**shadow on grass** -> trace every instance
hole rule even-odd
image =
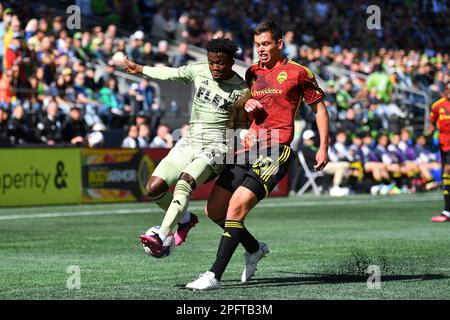
[[[357,283],[366,283],[369,276],[340,274],[310,273],[303,273],[296,276],[292,276],[272,278],[261,278],[255,277],[250,282],[245,284],[246,287],[259,286],[264,285],[265,287],[270,286],[276,287],[277,286],[303,285],[310,284],[334,284]],[[392,281],[429,281],[434,280],[449,279],[450,277],[442,274],[417,274],[413,275],[382,275],[380,280],[383,282]],[[223,283],[231,283],[225,287],[232,287],[241,286],[244,284],[231,284],[237,281],[230,280],[224,280]],[[280,272],[284,274],[288,272]]]
[[[302,273],[295,276],[291,276],[271,278],[261,278],[255,277],[250,282],[243,284],[239,281],[235,280],[222,280],[222,289],[241,287],[257,287],[261,286],[268,287],[277,287],[314,284],[335,284],[358,283],[366,283],[369,276],[338,274],[312,273]],[[414,275],[389,275],[381,276],[381,282],[396,281],[427,281],[449,279],[449,276],[441,274],[416,274]],[[186,289],[184,285],[175,285],[180,289]],[[278,273],[290,274],[294,274],[289,272],[280,272]]]

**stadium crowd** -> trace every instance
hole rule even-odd
[[[284,28],[285,53],[287,57],[308,67],[326,81],[327,105],[331,119],[332,146],[330,156],[334,178],[329,192],[341,196],[352,190],[356,192],[368,191],[386,193],[410,192],[416,188],[434,189],[439,178],[439,160],[437,136],[427,139],[421,131],[411,127],[409,118],[424,111],[411,109],[419,98],[412,96],[399,98],[394,92],[394,87],[424,90],[434,102],[442,93],[445,83],[449,82],[450,57],[444,49],[449,47],[449,6],[438,0],[373,2],[381,6],[383,27],[377,30],[365,29],[367,17],[363,1],[295,1],[289,0],[197,1],[83,1],[83,13],[103,16],[111,24],[95,26],[88,31],[66,30],[64,17],[52,14],[47,8],[35,13],[30,6],[20,6],[10,1],[0,1],[0,73],[0,145],[48,144],[69,144],[99,146],[103,141],[101,132],[113,128],[124,128],[126,132],[122,147],[156,147],[171,148],[174,144],[170,127],[164,124],[164,111],[154,100],[155,93],[146,78],[131,85],[126,92],[119,91],[112,54],[121,50],[132,60],[145,65],[162,65],[178,67],[196,60],[189,53],[188,44],[198,46],[215,37],[224,36],[235,40],[239,46],[238,57],[249,63],[253,62],[252,28],[263,18],[275,18]],[[294,148],[307,154],[315,138],[313,121],[307,121],[305,135],[297,137]],[[119,37],[116,25],[135,28],[127,37]],[[336,77],[328,70],[329,65],[349,71],[348,75]],[[171,54],[168,49],[170,40],[180,41],[177,53]],[[299,179],[291,179],[291,189],[294,193],[299,187]],[[95,67],[99,60],[107,65],[99,75]],[[305,107],[300,117],[307,119],[312,116]]]

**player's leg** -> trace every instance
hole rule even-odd
[[[148,182],[146,188],[147,193],[150,198],[154,202],[166,213],[169,208],[173,198],[173,192],[169,191],[170,187],[176,184],[182,172],[182,169],[187,166],[192,157],[192,150],[189,146],[173,148],[165,158],[159,163]],[[157,252],[160,243],[159,239],[145,235],[141,235],[140,240],[143,245],[152,247],[152,251]],[[187,221],[193,220],[197,220],[197,217],[189,212],[185,211],[181,218]],[[156,240],[156,248],[154,243]]]
[[[248,212],[260,201],[269,195],[281,179],[285,176],[294,157],[290,147],[281,145],[270,150],[267,155],[259,157],[248,172],[245,179],[233,195],[228,208],[224,232],[219,247],[216,260],[210,271],[217,275],[215,279],[220,279],[238,244],[245,233],[243,223]],[[242,275],[241,281],[246,282],[252,277],[256,269],[257,264],[269,251],[267,244],[260,242],[254,241],[253,248],[245,253],[246,266]]]
[[[151,249],[153,253],[158,254],[163,248],[163,243],[175,226],[180,220],[183,214],[188,207],[190,198],[193,190],[199,185],[206,181],[213,172],[212,168],[201,158],[195,158],[188,165],[182,173],[175,186],[172,200],[167,210],[157,234],[149,236],[144,235],[140,238],[142,243]]]
[[[233,193],[220,185],[219,178],[212,191],[208,199],[207,205],[205,208],[205,212],[208,217],[221,228],[224,229],[228,207],[229,207],[229,203]],[[251,233],[244,227],[244,230],[240,242],[247,252],[251,253],[255,252],[258,248],[257,241]]]
[[[444,198],[445,204],[445,209],[444,209],[447,215],[450,217],[450,163],[448,163],[444,165],[443,173],[444,172],[443,176],[444,194],[445,200]]]
[[[223,229],[230,200],[234,192],[243,182],[249,168],[249,165],[239,165],[231,164],[226,166],[221,172],[209,196],[205,210],[206,215],[215,223]]]
[[[202,185],[209,177],[215,173],[213,169],[203,157],[197,157],[192,160],[192,162],[187,165],[176,184],[172,201],[166,213],[160,229],[160,238],[163,240],[180,220],[183,213],[188,207],[190,198],[193,191],[196,187]]]
[[[231,165],[227,165],[220,175],[209,197],[205,211],[208,217],[221,228],[224,229],[229,202],[234,192],[244,181],[250,166],[245,164],[239,165],[233,164]],[[257,241],[244,226],[244,231],[240,242],[248,253],[254,253],[258,248]]]
[[[213,188],[208,198],[207,204],[205,208],[205,213],[209,219],[210,219],[220,227],[223,229],[225,224],[225,220],[228,207],[232,194],[232,192],[220,186],[216,183]]]
[[[277,157],[272,153],[260,159],[259,158],[248,172],[244,181],[240,187],[234,192],[228,207],[224,230],[217,253],[216,259],[211,269],[196,280],[186,285],[187,288],[198,290],[216,289],[220,287],[220,279],[237,247],[245,230],[243,224],[244,219],[248,213],[256,204],[270,193],[287,172],[292,159],[292,149],[286,146],[279,146],[279,152],[276,153]],[[241,280],[243,282],[248,281],[252,276],[260,259],[268,253],[268,247],[265,243],[255,243],[255,252],[245,254],[246,265]]]
[[[156,204],[165,212],[168,208],[172,199],[172,194],[169,190],[170,185],[175,184],[177,180],[172,180],[169,176],[165,176],[164,174],[159,173],[160,176],[152,175],[147,184],[146,188],[147,196],[151,198],[149,199]],[[170,170],[166,172],[171,172]]]
[[[186,288],[196,290],[207,290],[220,288],[220,280],[222,275],[232,256],[240,241],[240,238],[245,230],[242,222],[246,215],[259,201],[253,192],[244,187],[239,187],[233,195],[230,200],[227,212],[227,216],[222,236],[217,253],[216,259],[211,269],[202,275],[196,280],[186,285]]]
[[[443,213],[439,215],[431,218],[433,222],[450,222],[450,151],[443,152],[442,150],[441,154],[442,160],[442,172],[443,180],[444,208]]]
[[[166,212],[172,200],[173,194],[169,190],[170,187],[176,184],[180,175],[191,159],[193,153],[188,145],[184,147],[174,147],[165,158],[161,160],[161,161],[155,169],[147,184],[146,188],[147,194],[153,202],[154,202],[165,212]]]
[[[210,271],[214,273],[216,279],[220,281],[221,277],[227,266],[242,237],[245,233],[244,221],[247,214],[259,201],[259,199],[253,191],[241,186],[236,191],[231,198],[227,212],[223,235],[222,236],[217,253],[216,259]],[[259,244],[255,239],[253,246],[255,247],[249,253],[253,253],[259,251]],[[254,181],[255,184],[259,182]]]

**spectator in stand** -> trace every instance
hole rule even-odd
[[[141,50],[141,45],[144,35],[141,30],[136,32],[130,38],[129,46],[127,47],[126,52],[127,55],[129,59],[133,59],[134,60],[139,61],[142,59]]]
[[[115,65],[114,60],[110,59],[105,67],[102,71],[100,77],[97,82],[97,88],[102,88],[105,86],[105,82],[109,79],[114,79],[116,80],[116,84],[117,86],[117,78],[114,73],[115,71]],[[116,91],[119,89],[116,86],[115,90]]]
[[[332,186],[329,191],[330,196],[345,196],[349,194],[350,190],[349,188],[343,186],[349,176],[350,162],[354,160],[347,145],[346,146],[347,137],[345,131],[338,131],[336,135],[336,142],[330,146],[328,153],[329,162],[324,169],[325,173],[333,176],[333,181]]]
[[[105,86],[99,91],[99,100],[101,107],[99,113],[101,117],[105,123],[111,123],[112,119],[112,115],[113,113],[117,114],[120,113],[123,106],[121,102],[118,98],[118,92],[116,92],[116,80],[113,78],[106,80]]]
[[[129,88],[129,89],[126,95],[125,93],[124,99],[125,103],[124,111],[128,113],[133,116],[135,116],[141,112],[144,108],[145,96],[144,96],[138,83],[132,83]],[[120,114],[124,114],[123,110]]]
[[[160,7],[157,11],[153,16],[152,33],[152,37],[158,40],[165,40],[169,39],[169,35],[174,32],[176,24],[170,13],[170,11],[163,7]]]
[[[139,84],[138,88],[138,92],[139,92],[143,95],[144,99],[142,109],[139,113],[143,112],[147,114],[149,114],[152,106],[154,102],[155,93],[155,89],[150,85],[148,80],[146,78],[142,78]]]
[[[400,161],[401,171],[404,177],[405,182],[403,182],[405,191],[407,186],[411,184],[412,179],[416,177],[420,177],[428,189],[435,188],[438,186],[434,181],[433,177],[427,167],[416,160],[416,155],[409,154],[403,151],[403,145],[399,134],[395,133],[390,136],[390,144],[387,150],[396,155],[396,156]],[[411,152],[412,150],[408,150]]]
[[[171,149],[173,146],[173,138],[171,134],[170,135],[169,127],[163,124],[162,124],[160,125],[159,125],[156,133],[156,137],[152,140],[149,146],[151,148],[160,148]]]
[[[369,92],[372,88],[376,88],[376,92],[378,97],[385,103],[389,103],[391,99],[391,96],[393,88],[393,83],[388,73],[384,71],[382,65],[380,64],[375,67],[374,71],[367,79],[367,89]]]
[[[55,101],[51,101],[47,106],[46,111],[46,116],[42,116],[36,127],[35,133],[38,141],[47,145],[52,146],[61,142],[62,142],[62,133],[63,127],[61,122],[58,118],[58,107]]]
[[[146,42],[143,47],[141,55],[141,60],[137,60],[137,62],[143,65],[149,66],[153,66],[154,64],[154,60],[153,47],[151,43],[152,42]]]
[[[189,34],[187,31],[187,24],[189,20],[189,16],[187,13],[183,12],[180,16],[177,23],[174,36],[176,41],[184,42],[187,41]]]
[[[10,139],[12,145],[21,145],[28,144],[34,142],[34,136],[32,128],[30,124],[27,119],[24,108],[20,105],[17,105],[12,112],[12,116],[8,123],[8,131],[7,133]]]
[[[341,88],[337,91],[336,96],[336,103],[338,107],[338,111],[342,111],[343,110],[345,111],[352,107],[352,106],[356,101],[352,92],[352,85],[351,81],[342,81],[342,83]]]
[[[69,117],[63,125],[63,132],[62,130],[63,141],[75,145],[84,145],[86,137],[88,133],[88,127],[84,120],[81,116],[81,109],[77,106],[73,106],[70,111]]]
[[[354,109],[350,108],[348,109],[347,109],[345,113],[345,117],[338,125],[339,129],[348,133],[357,132],[360,126],[360,122],[356,117],[356,113]]]
[[[391,188],[395,187],[391,182],[390,176],[388,171],[386,167],[383,163],[379,161],[376,154],[373,149],[373,139],[369,132],[363,132],[361,135],[362,139],[362,143],[360,147],[356,145],[356,149],[351,148],[356,156],[357,155],[362,165],[364,172],[371,175],[375,183],[372,187],[370,191],[374,196],[379,193],[387,194]]]
[[[392,152],[388,150],[389,139],[387,134],[383,133],[378,136],[377,143],[375,149],[375,153],[378,161],[384,164],[387,170],[396,183],[389,189],[389,194],[397,194],[401,192],[399,188],[401,185],[402,172],[401,163],[401,159],[399,159],[397,155]]]
[[[5,69],[10,69],[15,62],[20,64],[21,60],[24,55],[23,49],[22,46],[22,41],[23,35],[19,32],[15,32],[5,53],[5,61],[4,65]]]
[[[285,33],[284,38],[284,46],[287,59],[296,60],[298,59],[298,45],[293,41],[295,41],[294,36],[294,32],[290,30]]]
[[[155,66],[168,66],[169,64],[169,57],[167,53],[168,51],[168,43],[166,40],[162,40],[158,42],[158,47],[157,51],[154,56],[154,62]]]
[[[187,138],[188,140],[189,131],[189,127],[190,127],[188,123],[184,123],[179,130],[179,138],[175,144],[175,146],[178,145],[180,145],[185,142]]]
[[[177,53],[171,60],[172,60],[171,65],[173,68],[177,68],[186,65],[191,61],[195,61],[197,59],[196,58],[189,54],[188,51],[188,47],[186,43],[181,43],[178,48],[178,52]]]
[[[410,130],[406,128],[402,128],[400,132],[400,141],[398,144],[399,149],[400,149],[403,154],[405,159],[409,161],[415,161],[417,156],[414,147],[413,142],[411,136],[411,132]]]
[[[63,20],[61,16],[56,16],[53,20],[52,24],[52,28],[51,33],[55,38],[59,36],[60,33],[63,29]]]
[[[441,174],[440,172],[442,168],[441,164],[437,161],[437,157],[430,149],[427,145],[426,137],[423,134],[416,137],[416,144],[414,145],[414,149],[416,153],[418,162],[426,166],[428,170],[432,173],[436,180],[440,179]]]
[[[138,143],[140,148],[148,148],[150,144],[151,139],[151,135],[149,126],[146,124],[140,124],[138,127],[139,132]]]
[[[12,9],[8,8],[4,9],[2,15],[2,20],[0,23],[0,71],[4,72],[3,71],[3,61],[5,50],[5,46],[3,40],[4,37],[8,31],[12,20],[13,13]]]
[[[139,135],[139,130],[137,125],[131,125],[129,128],[127,137],[123,140],[122,144],[122,148],[127,148],[134,149],[139,148],[139,143],[138,139]]]
[[[3,76],[0,81],[0,106],[4,107],[5,108],[9,108],[11,102],[14,95],[13,86],[13,71],[11,70],[7,70],[7,71],[3,73]]]
[[[0,106],[0,147],[9,146],[10,144],[8,136],[8,113],[4,108]]]

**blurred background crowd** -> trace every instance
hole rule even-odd
[[[168,119],[169,114],[188,122],[188,103],[182,106],[161,104],[158,90],[149,78],[129,79],[126,86],[118,85],[125,75],[113,64],[112,55],[121,50],[132,60],[144,65],[178,67],[199,60],[198,51],[210,39],[223,36],[235,40],[240,48],[236,58],[248,65],[256,60],[252,42],[252,30],[262,19],[273,19],[279,22],[284,32],[285,56],[315,71],[327,95],[326,100],[331,120],[330,171],[326,174],[332,177],[328,188],[331,194],[344,195],[351,192],[394,193],[437,188],[439,181],[439,160],[437,132],[427,136],[427,118],[430,104],[442,95],[445,83],[449,82],[450,4],[442,0],[396,1],[370,1],[381,8],[381,29],[368,30],[367,25],[367,1],[231,0],[200,1],[158,0],[80,0],[76,1],[46,1],[33,5],[26,1],[0,1],[0,146],[61,145],[79,145],[93,147],[105,145],[105,137],[113,130],[117,133],[111,146],[131,148],[171,148],[175,143],[171,133],[180,126],[174,127]],[[303,152],[309,166],[307,155],[317,141],[313,116],[306,105],[299,114],[293,148]],[[65,8],[74,3],[81,8],[81,30],[69,30],[66,25]],[[291,173],[291,192],[296,193],[302,184],[302,165],[299,161]]]

